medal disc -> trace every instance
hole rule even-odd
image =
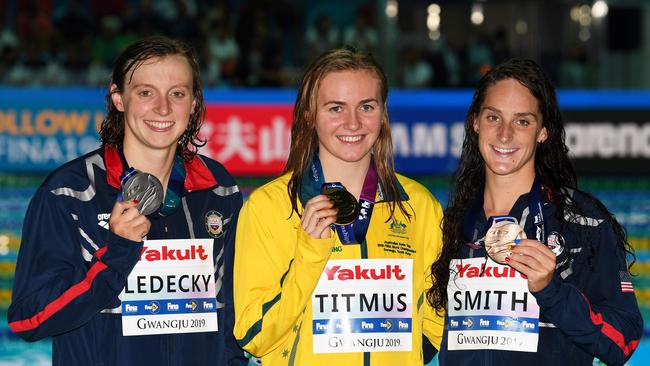
[[[122,182],[122,197],[123,201],[134,200],[134,199],[139,201],[137,207],[141,214],[148,215],[155,212],[162,204],[164,196],[161,182],[154,176],[152,174],[136,171],[135,173],[126,177]]]
[[[502,264],[506,264],[505,258],[509,256],[515,239],[525,239],[526,235],[516,221],[515,222],[503,220],[505,221],[495,221],[485,235],[485,246],[488,256],[498,263]]]
[[[353,223],[359,214],[359,205],[357,199],[348,191],[341,187],[330,187],[327,189],[323,189],[323,193],[329,197],[333,204],[334,208],[338,209],[337,218],[335,222],[336,225],[347,225]]]

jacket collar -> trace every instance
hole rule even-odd
[[[218,185],[218,182],[201,157],[197,155],[190,161],[184,161],[184,167],[186,171],[186,177],[184,183],[184,187],[187,192],[211,188]],[[120,178],[126,169],[128,169],[122,161],[120,155],[120,151],[116,148],[104,145],[104,158],[107,174],[107,181],[109,185],[117,189],[121,188]]]

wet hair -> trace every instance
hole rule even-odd
[[[498,65],[482,77],[474,93],[465,122],[465,134],[459,166],[453,176],[451,188],[442,226],[443,236],[443,246],[440,257],[432,264],[431,271],[434,286],[427,291],[427,300],[438,311],[445,310],[447,303],[447,287],[450,276],[449,265],[452,259],[458,256],[463,242],[462,234],[464,217],[467,209],[485,185],[485,163],[480,153],[478,143],[478,134],[473,127],[473,123],[479,116],[482,105],[490,88],[498,82],[510,79],[515,80],[525,87],[536,98],[542,119],[542,127],[546,127],[547,139],[543,142],[538,144],[535,153],[535,173],[540,178],[542,186],[556,210],[556,218],[562,225],[567,221],[563,215],[568,212],[573,215],[584,213],[572,198],[572,191],[578,191],[578,179],[568,155],[568,148],[565,143],[564,121],[559,108],[554,87],[539,65],[532,60],[516,58]],[[634,258],[634,252],[629,243],[624,229],[602,203],[589,194],[581,192],[612,224],[619,248]],[[585,244],[590,250],[590,263],[595,251],[591,242]]]
[[[123,143],[125,128],[124,113],[117,110],[112,101],[112,93],[123,93],[125,84],[129,83],[134,72],[147,60],[175,55],[181,56],[187,60],[192,72],[192,94],[195,101],[195,106],[190,116],[187,128],[178,140],[178,147],[184,160],[189,161],[196,155],[199,147],[205,145],[205,141],[199,139],[198,134],[205,115],[205,106],[200,77],[200,69],[197,56],[188,44],[183,42],[163,37],[150,37],[131,44],[115,60],[111,80],[106,98],[107,108],[107,114],[101,125],[99,133],[102,143],[114,147],[120,147]],[[113,84],[116,88],[112,89]]]
[[[395,174],[393,148],[386,105],[388,93],[388,83],[384,72],[382,68],[369,53],[361,52],[351,47],[327,51],[314,60],[306,70],[301,80],[297,95],[293,113],[293,120],[291,130],[291,144],[288,160],[285,166],[284,172],[291,172],[291,176],[288,186],[288,192],[292,205],[292,212],[298,213],[298,199],[304,173],[310,167],[314,154],[318,151],[319,141],[316,129],[317,101],[318,91],[322,81],[328,74],[336,72],[365,70],[373,74],[379,83],[382,113],[380,131],[372,150],[377,170],[379,184],[381,185],[384,198],[390,205],[391,219],[397,206],[409,220],[411,215],[406,211],[398,190],[398,183]]]

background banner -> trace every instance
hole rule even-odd
[[[2,88],[0,92],[0,170],[15,172],[46,172],[98,146],[98,131],[104,116],[104,97],[100,89],[24,89]],[[567,91],[559,93],[560,104],[565,117],[567,142],[579,172],[590,174],[650,174],[650,165],[645,162],[650,156],[650,91],[622,92],[583,92]],[[200,136],[208,142],[202,152],[220,161],[236,176],[261,176],[274,175],[280,172],[288,155],[294,96],[294,91],[235,91],[206,91],[207,115]],[[394,91],[389,97],[388,107],[398,171],[407,174],[450,174],[455,170],[461,150],[464,129],[463,122],[472,97],[471,91]]]

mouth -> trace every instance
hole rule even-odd
[[[160,121],[148,120],[144,120],[145,124],[152,129],[156,131],[165,131],[170,129],[175,123],[174,121]]]
[[[519,149],[515,148],[507,148],[499,147],[492,145],[492,149],[497,152],[497,153],[506,155],[511,154],[517,151]]]
[[[341,141],[345,143],[355,143],[361,141],[364,137],[364,135],[356,135],[352,136],[346,135],[337,135],[337,138]]]

